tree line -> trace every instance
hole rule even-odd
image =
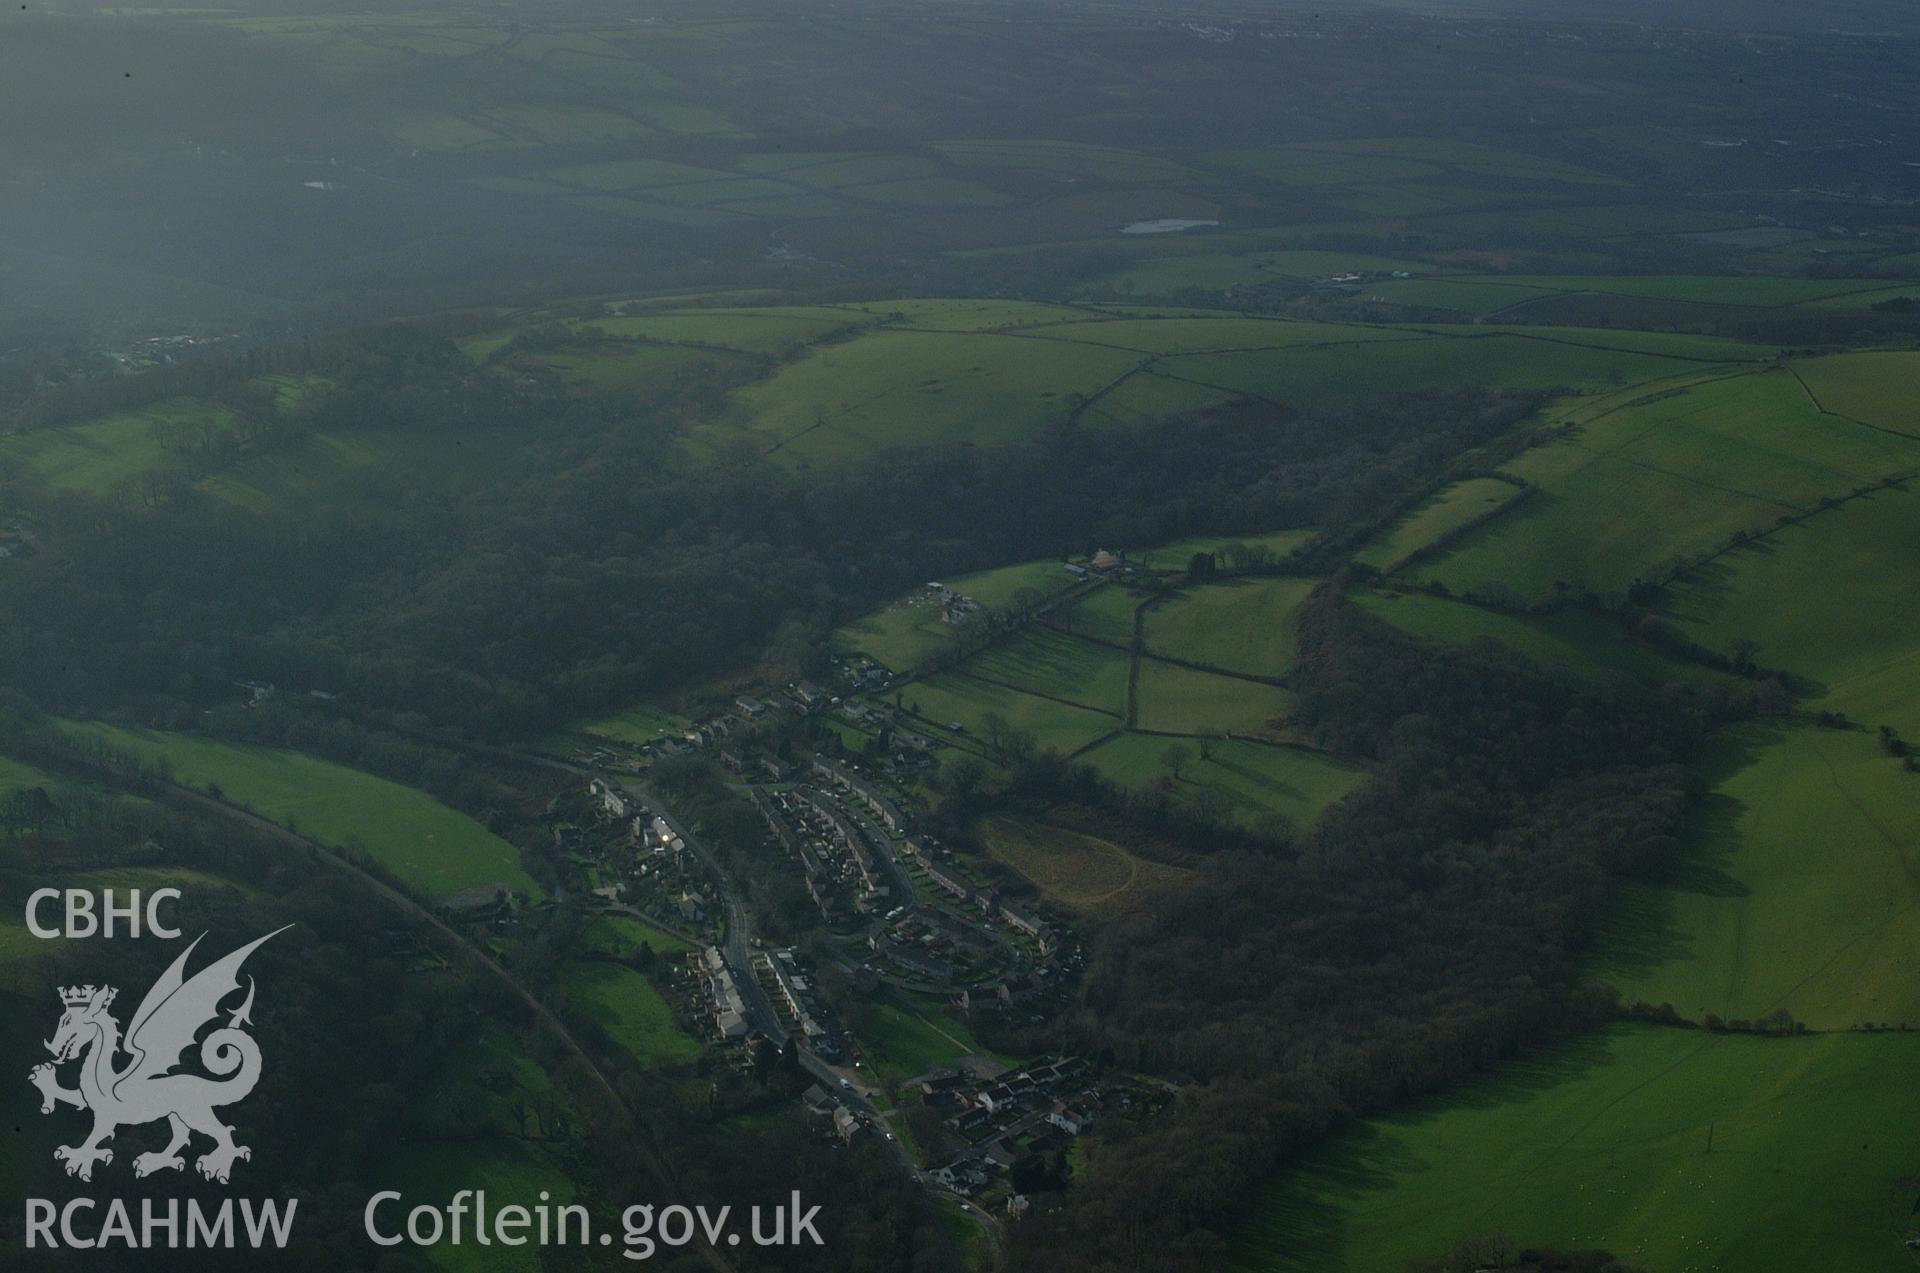
[[[1494,645],[1457,648],[1417,639],[1344,603],[1334,583],[1301,612],[1297,721],[1328,747],[1367,759],[1377,777],[1289,843],[1231,843],[1199,860],[1195,880],[1098,933],[1078,1010],[1060,1029],[1069,1044],[1135,1069],[1193,1080],[1168,1116],[1099,1139],[1069,1200],[1014,1230],[1014,1270],[1213,1269],[1229,1258],[1226,1234],[1263,1180],[1348,1121],[1477,1073],[1533,1043],[1610,1020],[1621,1009],[1608,989],[1579,983],[1578,960],[1611,882],[1653,869],[1675,852],[1683,818],[1701,791],[1685,763],[1710,730],[1749,711],[1749,690],[1591,682],[1536,666]]]

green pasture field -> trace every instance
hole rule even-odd
[[[837,151],[833,152],[793,151],[782,149],[767,153],[750,153],[741,155],[735,165],[741,171],[765,174],[785,174],[806,168],[836,163],[882,152]]]
[[[1260,179],[1290,186],[1321,187],[1366,182],[1382,182],[1425,179],[1441,175],[1441,168],[1415,157],[1336,150],[1320,146],[1276,146],[1272,147],[1213,152],[1203,157],[1211,164],[1243,172]]]
[[[427,431],[358,430],[309,435],[290,446],[247,455],[223,470],[200,480],[198,491],[265,515],[314,507],[384,506],[426,490],[452,493],[522,472],[526,448],[538,441],[515,427],[465,430],[450,446],[446,437]]]
[[[1014,1064],[1013,1059],[994,1053],[979,1042],[963,1025],[939,1013],[939,999],[890,989],[871,997],[855,1009],[853,1027],[861,1049],[863,1066],[889,1086],[943,1066],[949,1066],[968,1056],[984,1056],[1006,1065]]]
[[[1525,489],[1494,478],[1474,478],[1453,484],[1404,518],[1356,555],[1356,560],[1390,571],[1411,554],[1429,546],[1449,533],[1481,516],[1494,512],[1523,495]]]
[[[1479,1082],[1346,1130],[1277,1180],[1234,1237],[1241,1273],[1376,1273],[1447,1253],[1459,1240],[1501,1233],[1517,1248],[1603,1249],[1649,1269],[1797,1273],[1809,1269],[1896,1269],[1910,1262],[1900,1245],[1912,1230],[1912,1149],[1903,1131],[1920,1113],[1920,1088],[1908,1080],[1920,1062],[1920,1036],[1898,1034],[1755,1038],[1668,1027],[1625,1025],[1536,1052]]]
[[[944,178],[939,163],[919,155],[875,152],[826,159],[780,170],[780,176],[792,182],[856,194],[861,189],[886,183],[937,182]]]
[[[1290,669],[1295,650],[1293,616],[1297,607],[1320,582],[1314,579],[1242,577],[1190,587],[1147,610],[1144,625],[1145,646],[1149,652],[1239,673],[1273,677],[1282,676]],[[1143,700],[1149,675],[1143,668]]]
[[[515,1039],[503,1030],[488,1027],[477,1038],[448,1054],[424,1101],[411,1112],[414,1120],[451,1139],[464,1140],[480,1136],[516,1137],[524,1133],[521,1120],[512,1107],[526,1098],[556,1100],[559,1092],[544,1069],[523,1051]]]
[[[1565,667],[1581,673],[1623,675],[1649,685],[1680,679],[1707,681],[1724,680],[1726,676],[1702,665],[1674,658],[1649,645],[1629,639],[1609,617],[1568,609],[1544,615],[1506,613],[1423,592],[1401,593],[1386,589],[1351,593],[1349,599],[1363,609],[1415,635],[1459,645],[1490,639],[1542,665]]]
[[[614,338],[637,339],[701,346],[715,346],[763,355],[784,355],[793,353],[829,334],[851,326],[874,323],[875,319],[856,311],[817,308],[786,310],[750,310],[700,309],[585,320],[580,326],[601,331]]]
[[[1140,357],[1130,351],[1091,345],[1001,337],[988,334],[882,331],[820,349],[736,394],[732,422],[697,429],[695,440],[719,446],[743,434],[759,441],[780,460],[797,465],[839,463],[889,448],[961,441],[990,445],[1027,440],[1050,422],[1064,419],[1079,396],[1091,395],[1134,368]]]
[[[1195,742],[1142,734],[1125,734],[1103,743],[1078,758],[1113,781],[1129,787],[1146,788],[1165,783],[1171,776],[1161,760],[1169,746],[1180,743],[1193,755],[1173,790],[1179,792],[1206,785],[1220,795],[1237,818],[1250,823],[1266,815],[1281,814],[1298,826],[1310,825],[1331,805],[1365,781],[1365,770],[1312,751],[1236,740],[1214,744],[1212,758],[1202,759]]]
[[[989,713],[997,713],[1015,729],[1031,733],[1040,749],[1070,755],[1122,726],[1119,718],[990,684],[949,671],[906,687],[900,692],[905,705],[925,719],[925,728],[948,737],[947,722],[960,721],[976,743],[983,735],[982,721]]]
[[[119,413],[72,425],[0,436],[0,461],[52,491],[104,496],[165,463],[169,455],[160,438],[168,427],[195,428],[207,423],[222,434],[229,432],[235,420],[231,410],[221,405],[183,397],[134,411]]]
[[[1508,276],[1506,280],[1521,286],[1533,286],[1555,291],[1589,291],[1662,300],[1735,307],[1779,308],[1816,302],[1850,294],[1875,291],[1898,285],[1898,279],[1807,279],[1735,275],[1709,276],[1656,275],[1652,276]]]
[[[1147,658],[1141,661],[1138,680],[1137,727],[1147,731],[1186,735],[1210,732],[1277,736],[1283,729],[1278,723],[1292,712],[1292,696],[1281,687],[1192,669]]]
[[[1460,545],[1415,571],[1460,591],[1497,580],[1527,598],[1542,596],[1558,581],[1577,583],[1610,595],[1680,555],[1718,550],[1737,532],[1766,532],[1781,518],[1913,466],[1912,441],[1819,413],[1789,371],[1770,371],[1703,380],[1631,401],[1587,421],[1575,435],[1532,450],[1506,466],[1506,471],[1541,488],[1529,501],[1470,534]]]
[[[1130,659],[1127,653],[1044,626],[1035,625],[970,657],[962,667],[967,674],[1034,694],[1063,700],[1120,717],[1124,712]]]
[[[1225,553],[1235,545],[1264,550],[1270,559],[1283,558],[1312,538],[1316,531],[1306,528],[1242,535],[1202,535],[1185,538],[1133,553],[1132,557],[1142,564],[1158,569],[1184,569],[1195,553]]]
[[[476,822],[416,789],[300,753],[234,744],[184,735],[90,723],[73,725],[70,731],[133,754],[146,764],[170,764],[175,782],[201,789],[218,784],[228,802],[249,806],[262,816],[336,847],[360,848],[420,892],[436,896],[472,887],[502,884],[538,899],[542,890],[520,866],[517,850]]]
[[[1670,1003],[1684,1019],[1756,1019],[1782,1007],[1814,1029],[1844,1029],[1863,1023],[1920,1024],[1920,984],[1911,973],[1920,962],[1920,874],[1914,852],[1920,830],[1919,778],[1884,753],[1868,731],[1834,731],[1810,725],[1751,727],[1718,744],[1709,775],[1717,782],[1672,863],[1650,880],[1624,886],[1597,945],[1589,973],[1618,987],[1627,1002]]]
[[[901,326],[920,331],[979,332],[1033,327],[1100,317],[1101,311],[1073,306],[1025,301],[959,298],[908,298],[877,302],[860,302],[843,307],[846,312],[896,319]]]
[[[1324,197],[1333,205],[1370,217],[1395,218],[1415,218],[1487,207],[1503,206],[1512,202],[1512,194],[1476,184],[1418,181],[1350,186],[1326,193]],[[1567,199],[1563,194],[1532,194],[1528,201],[1537,205]]]
[[[1258,254],[1253,258],[1263,270],[1288,277],[1311,280],[1347,273],[1369,273],[1388,274],[1399,272],[1419,274],[1436,272],[1437,268],[1433,263],[1411,258],[1322,250],[1283,250]]]
[[[65,784],[59,779],[25,763],[0,756],[0,799],[17,791],[38,788],[44,788],[51,791]]]
[[[868,184],[839,186],[833,190],[836,195],[845,199],[894,207],[917,208],[974,208],[1003,206],[1014,202],[1011,197],[977,181],[941,176]]]
[[[1271,281],[1273,276],[1256,257],[1234,253],[1192,253],[1150,257],[1091,278],[1083,285],[1083,294],[1096,295],[1113,292],[1140,297],[1168,296],[1193,289],[1219,293],[1241,285]]]
[[[676,1027],[670,1007],[644,975],[619,964],[601,961],[577,961],[564,965],[559,979],[562,991],[636,1061],[648,1065],[689,1063],[701,1055],[701,1044]]]
[[[923,588],[885,608],[836,631],[832,640],[836,649],[862,653],[891,669],[902,672],[945,647],[952,638],[953,629],[941,620],[939,611]],[[944,581],[947,587],[992,609],[1006,608],[1023,590],[1032,589],[1049,596],[1077,585],[1078,581],[1058,560],[1023,563],[969,574]]]
[[[1467,277],[1442,276],[1362,283],[1358,294],[1365,299],[1408,305],[1455,310],[1474,315],[1490,314],[1541,297],[1559,294],[1557,289],[1525,286],[1474,276]]]
[[[580,195],[565,200],[572,205],[612,215],[658,222],[680,227],[706,229],[746,223],[747,218],[718,206],[700,206],[668,202],[663,199],[646,199],[624,196]]]
[[[1043,824],[996,815],[982,820],[974,829],[989,854],[1031,882],[1049,899],[1075,912],[1103,917],[1121,914],[1147,903],[1160,889],[1180,886],[1191,874],[1181,869],[1141,859],[1111,841]]]
[[[1845,354],[1796,362],[1793,368],[1822,409],[1920,439],[1920,351]]]
[[[720,180],[650,187],[642,192],[650,201],[699,208],[728,205],[732,203],[794,196],[803,192],[788,184],[765,179],[724,175]]]
[[[1236,393],[1299,405],[1335,405],[1377,397],[1385,386],[1410,390],[1439,383],[1527,390],[1614,388],[1691,370],[1692,364],[1651,354],[1559,344],[1504,334],[1424,338],[1402,331],[1406,339],[1229,354],[1199,354],[1163,359],[1156,370]]]
[[[507,1199],[528,1199],[534,1206],[544,1190],[549,1196],[546,1205],[557,1208],[577,1201],[577,1188],[557,1157],[533,1143],[503,1138],[468,1142],[438,1142],[398,1146],[381,1170],[380,1185],[403,1193],[403,1199],[381,1209],[378,1219],[388,1233],[403,1228],[408,1208],[421,1199],[450,1200],[459,1189],[483,1190],[494,1205],[504,1205]],[[497,1242],[484,1246],[467,1240],[458,1245],[445,1242],[422,1249],[426,1265],[446,1273],[540,1273],[544,1266],[538,1245],[506,1246]]]
[[[598,719],[579,722],[569,727],[571,731],[610,739],[621,742],[640,744],[656,741],[663,732],[677,733],[686,729],[692,723],[685,718],[646,704],[637,704],[623,710]]]
[[[1148,370],[1138,370],[1111,387],[1082,412],[1080,419],[1088,425],[1118,425],[1124,427],[1156,426],[1173,416],[1235,400],[1241,395],[1231,390],[1196,384]]]
[[[1196,250],[1175,252],[1173,242],[1156,246],[1156,253],[1092,279],[1085,285],[1090,292],[1117,291],[1143,296],[1165,295],[1195,289],[1222,291],[1244,284],[1270,282],[1279,279],[1311,281],[1349,272],[1387,274],[1398,272],[1425,274],[1436,270],[1432,263],[1366,253],[1302,250],[1226,252],[1218,249],[1219,237],[1189,241]],[[1198,250],[1199,245],[1214,246],[1214,251]]]
[[[1476,330],[1523,337],[1541,342],[1619,350],[1703,363],[1726,363],[1757,362],[1774,358],[1780,351],[1777,347],[1722,337],[1681,332],[1649,331],[1558,326],[1537,323],[1505,324],[1490,323],[1477,326]],[[1443,335],[1450,334],[1447,327],[1429,327],[1420,329]]]
[[[1094,322],[1073,322],[1031,329],[1033,337],[1111,346],[1143,354],[1174,355],[1202,352],[1292,348],[1408,339],[1407,334],[1393,329],[1350,324],[1330,324],[1281,319],[1222,317],[1113,318]]]
[[[653,129],[616,111],[584,103],[519,102],[485,106],[469,112],[470,118],[496,135],[498,145],[509,147],[534,147],[603,144],[638,140],[652,135]]]
[[[667,384],[695,370],[711,370],[745,365],[740,356],[726,351],[608,341],[584,348],[519,355],[512,359],[514,367],[555,372],[568,382],[585,384],[596,390],[611,393],[638,391]]]
[[[699,167],[657,159],[635,157],[625,159],[551,169],[546,174],[551,180],[567,185],[608,192],[616,192],[709,181],[733,180],[738,174],[718,169]]]
[[[951,163],[961,167],[1032,169],[1119,184],[1182,182],[1199,176],[1194,170],[1159,157],[1125,149],[1052,140],[1004,139],[1000,140],[956,140],[936,143],[934,148]]]
[[[1826,309],[1868,309],[1882,302],[1896,300],[1909,300],[1920,302],[1920,287],[1910,282],[1904,285],[1894,286],[1879,290],[1850,292],[1813,302],[1814,307]],[[1885,269],[1894,265],[1901,258],[1879,260],[1874,263],[1876,268]]]
[[[1143,598],[1131,593],[1120,583],[1110,583],[1093,591],[1075,602],[1070,609],[1063,607],[1052,615],[1073,635],[1129,645],[1133,637],[1134,613]]]
[[[1814,686],[1809,707],[1841,711],[1870,729],[1886,722],[1920,742],[1920,493],[1910,488],[1877,492],[1815,515],[1724,556],[1685,577],[1666,592],[1661,612],[1701,644],[1723,651],[1737,639],[1757,642],[1759,664],[1789,671]],[[1905,445],[1920,453],[1920,442]]]
[[[594,917],[582,929],[582,940],[588,949],[622,959],[631,958],[643,944],[651,947],[655,954],[661,956],[685,953],[695,949],[692,944],[673,934],[631,916],[619,914],[607,914]]]
[[[1559,160],[1522,152],[1505,150],[1456,139],[1400,137],[1310,143],[1300,149],[1332,156],[1351,157],[1396,157],[1477,175],[1524,181],[1551,181],[1574,184],[1622,185],[1621,180]]]
[[[34,937],[20,918],[9,915],[0,919],[0,971],[0,980],[9,980],[18,966],[34,959],[47,950],[47,944],[41,939]]]

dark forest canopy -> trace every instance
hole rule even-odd
[[[1229,851],[1206,860],[1198,883],[1100,934],[1079,1013],[1066,1027],[1078,1043],[1135,1068],[1197,1080],[1168,1117],[1103,1141],[1090,1173],[1064,1207],[1017,1231],[1014,1268],[1039,1270],[1216,1269],[1227,1256],[1221,1235],[1260,1178],[1343,1122],[1475,1073],[1544,1036],[1587,1028],[1618,1010],[1604,990],[1578,986],[1577,957],[1611,881],[1655,869],[1675,851],[1682,815],[1698,794],[1684,764],[1709,730],[1749,711],[1747,691],[1586,683],[1563,671],[1546,671],[1496,646],[1456,648],[1419,640],[1359,612],[1328,587],[1301,617],[1300,720],[1324,742],[1370,759],[1377,777],[1292,845]]]
[[[164,723],[232,698],[234,681],[261,680],[298,692],[323,689],[353,706],[491,738],[524,736],[585,713],[764,660],[776,669],[809,670],[833,627],[927,578],[1114,543],[1147,546],[1185,534],[1347,524],[1377,516],[1424,487],[1458,452],[1512,432],[1531,400],[1467,391],[1397,397],[1337,412],[1306,414],[1258,403],[1229,407],[1135,429],[1056,426],[1027,444],[999,450],[955,446],[887,456],[835,472],[794,473],[758,459],[712,465],[690,459],[675,445],[676,424],[719,387],[696,381],[665,400],[633,404],[515,383],[470,369],[443,341],[392,328],[358,356],[338,360],[331,383],[243,444],[262,452],[332,427],[390,430],[452,449],[466,437],[509,429],[522,438],[510,480],[444,488],[389,472],[366,498],[323,507],[248,510],[196,489],[191,469],[104,517],[94,501],[68,496],[46,501],[42,552],[8,564],[13,603],[0,621],[0,676],[60,712],[122,712]]]

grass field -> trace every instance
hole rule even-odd
[[[1503,280],[1520,286],[1535,286],[1558,291],[1584,291],[1710,305],[1745,307],[1785,307],[1843,295],[1876,291],[1897,284],[1897,280],[1843,279],[1802,279],[1756,276],[1655,275],[1651,276],[1582,276],[1509,277]]]
[[[658,740],[663,732],[675,732],[685,730],[691,723],[684,718],[646,704],[639,704],[615,714],[589,721],[580,722],[570,727],[570,731],[631,743],[642,744]]]
[[[1793,367],[1808,390],[1825,410],[1920,439],[1920,351],[1847,354],[1799,361]]]
[[[787,355],[844,328],[873,324],[875,318],[856,311],[816,307],[773,310],[700,309],[593,319],[580,325],[604,332],[614,339],[639,339],[724,348],[765,355]]]
[[[529,1207],[536,1205],[543,1191],[548,1195],[547,1205],[557,1207],[575,1202],[578,1189],[558,1159],[534,1144],[503,1140],[398,1146],[377,1177],[382,1187],[400,1191],[405,1197],[382,1208],[378,1221],[386,1233],[402,1231],[408,1209],[419,1199],[448,1199],[461,1189],[484,1190],[489,1200],[526,1199]],[[496,1242],[485,1246],[469,1241],[456,1245],[446,1241],[423,1250],[426,1266],[452,1273],[539,1273],[543,1266],[537,1245],[506,1246]]]
[[[889,989],[864,1001],[857,1009],[853,1027],[860,1046],[862,1064],[884,1083],[897,1083],[972,1055],[984,1056],[1012,1065],[1012,1059],[994,1053],[980,1044],[963,1025],[941,1014],[938,999]]]
[[[0,755],[0,799],[20,790],[35,788],[45,788],[50,792],[62,784],[60,780],[36,768]]]
[[[1012,690],[951,672],[911,684],[901,692],[907,708],[925,719],[925,728],[945,733],[948,722],[961,722],[975,740],[984,733],[983,720],[995,712],[1016,729],[1032,734],[1039,749],[1069,755],[1122,726],[1121,718]]]
[[[1618,986],[1626,999],[1670,1004],[1685,1018],[1698,1021],[1708,1014],[1752,1020],[1782,1007],[1815,1029],[1842,1029],[1865,1022],[1920,1023],[1920,860],[1920,777],[1906,772],[1867,734],[1798,726],[1751,729],[1720,744],[1710,773],[1716,784],[1688,830],[1680,855],[1649,882],[1626,884],[1594,955],[1591,974]]]
[[[248,806],[262,816],[334,846],[363,850],[423,894],[439,895],[470,887],[502,884],[540,898],[541,890],[521,867],[515,849],[470,818],[409,787],[296,752],[253,747],[157,731],[124,729],[100,724],[82,724],[72,729],[151,763],[168,765],[176,782],[204,790],[217,784],[228,801]]]
[[[1677,679],[1713,680],[1725,677],[1707,667],[1668,656],[1655,648],[1629,639],[1612,619],[1568,609],[1545,615],[1511,614],[1421,592],[1398,593],[1384,590],[1354,592],[1350,597],[1358,606],[1415,635],[1460,645],[1490,639],[1543,665],[1567,667],[1579,672],[1621,674],[1650,685]]]
[[[1218,311],[1119,306],[1089,311],[1014,302],[868,302],[844,312],[886,318],[886,328],[814,347],[770,376],[739,391],[726,418],[695,430],[691,446],[722,450],[742,440],[795,465],[838,463],[892,447],[946,441],[1000,444],[1027,438],[1045,424],[1077,414],[1091,422],[1144,422],[1243,394],[1308,405],[1336,405],[1372,395],[1383,378],[1404,386],[1465,383],[1531,389],[1607,389],[1682,372],[1699,362],[1753,358],[1772,351],[1708,338],[1659,334],[1512,328],[1463,333],[1458,328],[1401,328],[1246,317]]]
[[[1699,381],[1637,400],[1590,419],[1573,436],[1527,452],[1505,467],[1542,489],[1514,511],[1493,521],[1414,573],[1442,580],[1458,591],[1499,580],[1529,598],[1545,594],[1557,580],[1580,583],[1603,593],[1616,593],[1681,554],[1718,550],[1736,533],[1768,530],[1781,515],[1799,512],[1915,464],[1912,441],[1819,413],[1791,373],[1761,372]]]
[[[199,491],[257,512],[270,514],[319,505],[343,509],[386,507],[395,501],[420,497],[423,492],[450,495],[523,473],[531,438],[515,427],[467,429],[452,447],[429,431],[349,430],[309,435],[288,446],[243,454],[226,468],[199,481]]]
[[[1036,624],[969,659],[964,666],[969,675],[1040,695],[1121,716],[1125,710],[1129,657],[1122,651]]]
[[[1188,873],[1173,867],[1145,861],[1110,841],[1044,824],[995,815],[982,820],[974,829],[990,855],[1032,882],[1048,899],[1077,912],[1103,917],[1124,913],[1149,901],[1159,889],[1179,885]]]
[[[1444,1254],[1460,1239],[1502,1232],[1515,1244],[1606,1250],[1652,1269],[1795,1273],[1810,1269],[1897,1269],[1912,1263],[1900,1243],[1913,1232],[1913,1158],[1905,1128],[1920,1116],[1920,1088],[1908,1080],[1920,1060],[1920,1035],[1836,1035],[1781,1039],[1723,1036],[1672,1027],[1626,1026],[1530,1055],[1487,1080],[1344,1132],[1278,1181],[1238,1234],[1238,1267],[1246,1273],[1375,1273]]]
[[[1198,354],[1162,360],[1157,370],[1230,391],[1302,406],[1336,406],[1375,396],[1383,382],[1408,387],[1441,383],[1521,389],[1600,389],[1640,383],[1687,370],[1692,364],[1670,357],[1628,350],[1589,347],[1505,334],[1434,338],[1406,332],[1407,339],[1244,353]]]
[[[1089,396],[1135,367],[1141,355],[1102,345],[1021,339],[977,333],[888,330],[822,348],[737,394],[734,422],[696,430],[695,443],[721,444],[744,431],[786,463],[832,464],[891,448],[962,439],[988,446],[1029,439],[1048,423],[1064,419],[1078,399]]]
[[[1147,658],[1141,662],[1138,687],[1138,727],[1143,730],[1177,734],[1195,734],[1201,732],[1274,735],[1281,731],[1276,723],[1291,713],[1292,695],[1277,686],[1187,668]]]
[[[1721,558],[1670,588],[1662,611],[1693,638],[1714,649],[1724,649],[1739,638],[1759,643],[1758,661],[1769,668],[1783,668],[1817,685],[1812,706],[1842,711],[1869,727],[1887,723],[1920,740],[1920,494],[1910,489],[1882,491],[1818,514]]]
[[[515,357],[511,364],[520,371],[538,370],[555,375],[570,384],[612,394],[638,391],[669,383],[688,375],[703,375],[744,365],[742,358],[728,351],[614,341],[608,341],[581,348]]]
[[[1146,611],[1144,633],[1147,651],[1234,672],[1271,677],[1284,675],[1290,668],[1295,648],[1293,613],[1320,581],[1311,579],[1248,577],[1191,587]],[[1148,679],[1143,668],[1143,711],[1152,698],[1145,690]],[[1164,713],[1164,705],[1156,705],[1155,713]]]
[[[462,1142],[485,1137],[509,1138],[522,1136],[535,1125],[528,1108],[537,1102],[559,1102],[559,1092],[548,1073],[524,1051],[519,1042],[504,1030],[487,1026],[464,1046],[450,1053],[420,1103],[412,1110],[412,1118],[435,1135]]]
[[[1144,598],[1118,583],[1109,583],[1076,600],[1070,608],[1063,607],[1052,616],[1074,635],[1123,644],[1129,644],[1133,637],[1135,611]]]
[[[622,965],[599,961],[576,961],[563,967],[559,984],[570,1000],[603,1028],[611,1039],[641,1064],[679,1064],[698,1059],[702,1045],[675,1026],[671,1010],[645,976]]]
[[[1065,323],[1030,329],[1035,338],[1113,346],[1144,354],[1173,355],[1217,351],[1243,351],[1405,340],[1408,334],[1395,329],[1349,324],[1331,324],[1260,318],[1155,315],[1137,318],[1118,316],[1095,322]]]
[[[1311,539],[1315,532],[1310,529],[1296,529],[1250,535],[1203,535],[1181,539],[1135,554],[1142,564],[1161,569],[1182,569],[1193,554],[1203,552],[1230,553],[1233,548],[1240,545],[1265,552],[1269,558],[1281,558]]]
[[[906,670],[942,648],[953,638],[953,628],[942,621],[938,607],[922,588],[890,606],[834,632],[834,647],[842,651],[857,651],[894,670]],[[1003,608],[1028,589],[1049,595],[1070,589],[1078,581],[1057,561],[1037,561],[969,574],[942,581],[946,587],[991,609]]]
[[[169,430],[192,430],[204,427],[221,434],[229,432],[235,418],[225,406],[183,398],[68,426],[0,436],[0,463],[18,470],[50,490],[97,496],[107,495],[166,461],[169,453],[162,440]]]
[[[1493,478],[1472,478],[1450,486],[1396,524],[1378,539],[1356,555],[1356,559],[1384,570],[1392,570],[1408,557],[1477,518],[1494,512],[1522,495],[1524,489]]]
[[[1325,809],[1365,781],[1365,770],[1315,752],[1237,740],[1216,744],[1211,759],[1201,759],[1192,741],[1183,743],[1193,755],[1173,791],[1181,794],[1203,785],[1219,793],[1235,817],[1249,823],[1269,814],[1280,814],[1301,827],[1313,823]],[[1144,788],[1166,782],[1170,774],[1161,760],[1169,746],[1180,740],[1141,734],[1128,734],[1108,740],[1079,758],[1122,785]]]

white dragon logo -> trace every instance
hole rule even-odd
[[[95,1164],[111,1164],[114,1155],[105,1145],[119,1127],[168,1119],[172,1139],[163,1151],[138,1154],[133,1164],[136,1177],[185,1167],[181,1152],[196,1131],[216,1142],[194,1165],[206,1179],[228,1183],[234,1161],[252,1157],[249,1148],[234,1144],[231,1128],[214,1115],[215,1107],[233,1105],[252,1092],[262,1071],[259,1045],[239,1027],[249,1024],[255,989],[249,976],[245,1001],[230,1013],[227,1026],[211,1031],[200,1044],[200,1064],[221,1081],[190,1073],[172,1073],[203,1027],[219,1015],[221,1001],[239,989],[238,971],[247,957],[284,927],[237,950],[186,980],[185,964],[204,936],[195,940],[152,986],[132,1018],[123,1044],[119,1026],[109,1010],[118,992],[112,987],[77,986],[60,990],[65,1010],[53,1039],[45,1044],[55,1060],[33,1068],[28,1080],[43,1093],[42,1114],[62,1104],[92,1110],[95,1120],[91,1135],[80,1146],[62,1146],[53,1152],[68,1174],[90,1182]],[[77,1089],[59,1087],[56,1067],[83,1055]],[[124,1050],[133,1060],[116,1071],[115,1058]]]

